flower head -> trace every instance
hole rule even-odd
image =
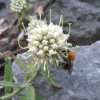
[[[56,62],[56,60],[61,60],[62,52],[62,51],[67,49],[69,45],[67,42],[68,38],[69,38],[69,34],[65,34],[63,33],[63,29],[62,27],[58,25],[55,25],[52,23],[48,25],[45,24],[40,26],[41,25],[37,25],[34,29],[33,27],[29,32],[28,30],[28,40],[27,38],[28,42],[28,46],[29,50],[28,51],[34,58],[36,60],[41,63],[42,60],[42,63],[46,61],[49,62],[51,61]],[[51,59],[53,60],[50,60]]]
[[[13,12],[20,13],[25,7],[26,9],[26,2],[27,4],[26,0],[11,0],[11,9]]]
[[[31,19],[30,23],[28,24],[27,31],[28,34],[31,33],[31,31],[33,31],[33,29],[39,27],[37,26],[41,26],[46,25],[46,21],[34,19]],[[38,31],[38,30],[37,29],[37,31]],[[33,33],[33,32],[32,32],[32,33]]]

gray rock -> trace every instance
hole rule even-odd
[[[100,41],[97,41],[97,42],[89,46],[80,46],[77,53],[76,54],[76,59],[74,63],[74,68],[72,74],[70,75],[67,74],[66,70],[61,69],[59,68],[55,69],[52,71],[53,77],[53,79],[57,80],[63,87],[62,89],[55,89],[48,85],[48,84],[44,78],[42,77],[41,76],[36,79],[33,83],[36,89],[37,94],[44,98],[46,99],[44,100],[100,100]],[[13,70],[14,76],[16,80],[16,82],[21,82],[23,79],[23,73],[20,69],[18,65],[14,62],[13,65]],[[27,59],[25,56],[27,54],[22,54],[23,57]]]
[[[63,15],[64,17],[64,29],[65,33],[68,33],[68,28],[66,27],[68,27],[67,23],[70,22],[72,22],[73,23],[71,32],[71,36],[69,41],[74,44],[81,45],[85,45],[83,44],[87,45],[93,43],[98,40],[100,40],[100,33],[99,35],[100,27],[100,0],[56,0],[56,2],[48,7],[49,8],[45,10],[45,15],[48,20],[49,18],[49,11],[47,10],[52,9],[52,20],[53,22],[58,24],[60,15]]]
[[[0,18],[2,19],[3,18],[9,21],[9,22],[12,21],[12,17],[10,13],[10,0],[0,0]]]

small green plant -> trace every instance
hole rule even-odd
[[[69,37],[69,34],[63,34],[63,28],[60,26],[59,26],[63,21],[60,20],[60,21],[59,25],[55,25],[52,23],[51,22],[48,26],[46,23],[47,22],[42,22],[41,20],[37,21],[35,19],[35,21],[31,19],[31,20],[26,30],[24,26],[24,30],[25,30],[27,36],[28,36],[28,47],[27,55],[33,57],[34,60],[30,61],[32,62],[29,62],[23,58],[19,53],[18,58],[15,59],[16,62],[21,68],[24,72],[25,78],[22,84],[18,84],[13,82],[13,77],[11,65],[11,60],[10,58],[6,58],[5,63],[5,76],[4,81],[2,81],[1,80],[0,85],[4,86],[5,90],[5,96],[0,97],[0,100],[6,100],[13,97],[17,95],[17,97],[21,98],[21,100],[38,100],[36,95],[35,92],[35,88],[32,86],[31,81],[35,79],[38,75],[41,75],[47,79],[48,83],[54,87],[59,88],[61,88],[61,85],[52,79],[51,70],[54,66],[59,66],[59,62],[63,62],[63,57],[64,55],[62,51],[65,50],[65,51],[67,50],[69,45],[70,45],[67,41]],[[26,91],[24,95],[21,94],[21,91],[24,90]],[[23,49],[25,48],[21,47],[20,43],[18,42],[20,47]],[[71,23],[70,25],[69,23],[69,29],[70,27]],[[66,54],[65,57],[67,58]],[[14,91],[13,89],[14,87]]]
[[[26,16],[27,14],[27,13],[32,6],[33,5],[29,4],[26,0],[11,0],[11,11],[17,15],[18,17],[22,16]]]
[[[26,81],[22,84],[18,84],[13,82],[13,77],[11,65],[11,58],[6,58],[5,61],[5,65],[4,80],[2,81],[0,81],[0,85],[3,86],[4,86],[5,90],[5,96],[1,96],[0,99],[1,100],[7,100],[14,96],[18,95],[21,99],[22,100],[36,100],[35,95],[35,90],[33,86],[32,86],[30,82],[31,82],[31,79],[30,79]],[[23,89],[25,89],[26,93],[25,95],[21,95],[19,94],[21,90],[22,92]],[[14,90],[13,92],[13,88],[16,88],[15,92]]]
[[[22,47],[20,44],[20,42],[18,38],[18,43],[21,48],[23,49],[28,48],[27,54],[28,56],[33,58],[34,59],[30,62],[29,62],[23,58],[20,54],[18,54],[18,58],[15,59],[16,62],[24,72],[24,81],[20,84],[13,82],[13,76],[11,64],[11,58],[6,58],[5,61],[5,75],[4,80],[0,82],[0,86],[4,86],[5,91],[5,95],[0,97],[0,100],[8,100],[13,97],[16,96],[22,100],[41,100],[35,93],[35,89],[33,85],[31,83],[37,76],[41,75],[47,80],[50,85],[57,88],[61,88],[62,86],[58,83],[52,79],[52,75],[51,72],[52,68],[59,66],[59,63],[63,63],[64,62],[64,58],[68,59],[67,52],[65,55],[63,51],[67,51],[71,45],[71,44],[67,42],[68,39],[70,35],[71,23],[68,23],[69,27],[69,31],[68,34],[64,34],[63,31],[63,16],[61,15],[59,23],[59,25],[54,25],[51,20],[51,9],[50,12],[50,20],[48,25],[46,22],[46,21],[40,19],[38,20],[31,17],[28,19],[30,19],[30,23],[29,23],[27,28],[26,29],[23,23],[22,24],[23,28],[26,36],[27,36],[28,46],[26,47]],[[21,19],[20,22],[24,19],[30,6],[26,1],[27,0],[11,0],[11,10],[17,14]],[[26,93],[22,95],[21,92],[23,89],[25,92]]]
[[[11,0],[10,9],[13,15],[14,15],[15,23],[17,20],[17,22],[11,33],[12,35],[15,31],[16,33],[16,31],[22,23],[23,22],[24,22],[26,17],[28,16],[28,12],[32,6],[32,5],[25,0]]]
[[[36,97],[35,90],[31,83],[31,81],[35,79],[38,75],[41,75],[45,77],[45,79],[47,79],[49,84],[57,88],[61,88],[61,85],[53,80],[52,81],[51,69],[55,66],[59,66],[59,62],[64,62],[63,57],[64,55],[67,59],[67,56],[63,54],[64,49],[66,51],[70,45],[67,41],[69,37],[70,30],[70,26],[71,24],[69,22],[69,33],[67,34],[63,34],[63,29],[61,25],[60,27],[61,22],[63,26],[63,17],[61,16],[60,20],[59,25],[54,25],[53,22],[52,24],[50,19],[50,23],[48,26],[45,21],[44,23],[42,20],[35,20],[31,18],[29,25],[28,26],[26,30],[23,24],[22,24],[26,35],[29,37],[27,38],[28,44],[28,50],[27,52],[28,56],[34,57],[33,58],[34,60],[30,62],[29,62],[23,58],[19,53],[18,57],[20,57],[15,59],[15,60],[18,65],[20,65],[21,68],[24,72],[25,78],[23,83],[21,84],[17,84],[13,82],[13,77],[11,65],[11,61],[10,58],[6,58],[5,63],[5,76],[4,81],[2,81],[1,80],[0,85],[4,86],[5,90],[5,96],[0,97],[0,100],[5,100],[17,95],[22,100],[37,100]],[[23,90],[24,90],[27,92],[23,95],[22,95],[19,93]],[[23,46],[22,48],[18,39],[18,43],[21,48],[24,49]],[[14,90],[13,92],[13,88],[15,88]]]

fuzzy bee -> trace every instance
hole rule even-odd
[[[60,63],[60,65],[63,69],[67,70],[70,75],[73,69],[73,63],[75,59],[75,54],[70,50],[66,50],[68,51],[63,51],[64,55],[63,57],[62,55],[63,60],[64,61]]]

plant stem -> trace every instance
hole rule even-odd
[[[19,93],[22,89],[20,88],[18,89],[14,92],[10,94],[0,97],[0,100],[10,99],[12,97]]]
[[[35,77],[34,77],[30,79],[19,88],[15,90],[17,91],[14,91],[13,93],[3,96],[0,97],[0,100],[4,100],[9,99],[12,97],[13,97],[23,90]]]
[[[12,36],[12,34],[16,33],[15,32],[21,24],[21,23],[25,16],[24,15],[20,16],[20,18],[18,20],[18,21],[16,25],[11,32],[9,40],[10,43]]]
[[[12,97],[16,95],[25,88],[28,83],[26,84],[26,83],[22,85],[22,86],[12,93],[4,96],[0,97],[0,100],[10,99]]]

